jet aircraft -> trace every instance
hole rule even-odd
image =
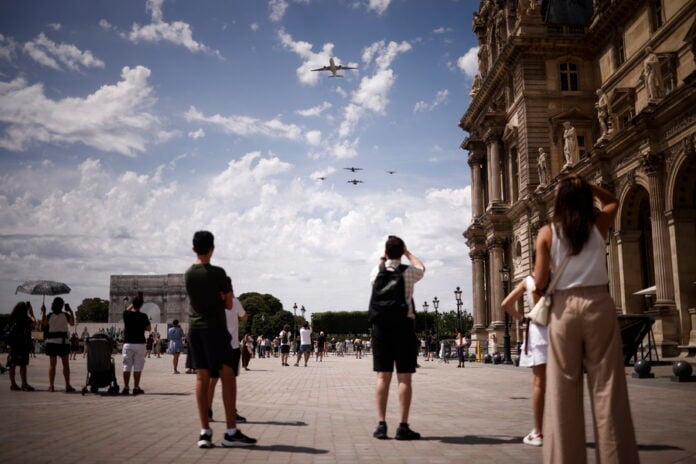
[[[330,58],[328,66],[324,66],[316,69],[312,69],[312,71],[330,71],[331,75],[328,77],[344,77],[336,72],[340,70],[344,70],[359,69],[356,67],[351,67],[340,65],[336,65],[333,58]]]
[[[348,171],[355,172],[361,170],[362,170],[362,168],[354,167],[348,167],[343,169],[348,170],[350,170]]]
[[[347,183],[351,183],[355,185],[357,185],[359,183],[363,183],[363,181],[354,179],[352,180],[347,181]]]
[[[396,173],[396,171],[385,171],[389,174],[392,175]]]

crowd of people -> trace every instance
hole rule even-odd
[[[543,461],[549,463],[585,462],[585,421],[583,409],[583,371],[587,375],[595,432],[597,461],[604,463],[639,463],[623,365],[621,339],[609,289],[604,242],[618,209],[618,200],[610,193],[573,174],[558,180],[553,219],[539,231],[534,254],[534,272],[519,283],[502,302],[503,309],[516,319],[524,322],[525,314],[515,302],[524,296],[530,309],[547,290],[554,295],[548,326],[527,322],[528,332],[520,354],[520,366],[532,368],[532,405],[533,429],[522,439],[525,444],[543,447]],[[373,288],[367,317],[372,325],[370,340],[328,338],[321,330],[314,337],[310,323],[304,322],[297,337],[286,324],[276,337],[244,335],[239,340],[239,321],[246,318],[245,310],[233,292],[232,283],[225,270],[210,263],[215,248],[213,235],[206,231],[195,232],[192,246],[197,259],[185,273],[185,285],[191,304],[188,335],[190,371],[196,374],[195,394],[201,428],[197,445],[202,448],[212,447],[212,401],[218,377],[221,381],[226,427],[221,446],[252,446],[256,440],[243,434],[236,424],[247,421],[236,410],[237,377],[241,366],[248,371],[251,358],[279,358],[282,366],[290,366],[292,350],[294,366],[307,365],[313,353],[317,362],[322,362],[326,353],[361,358],[364,351],[371,352],[376,381],[377,426],[372,436],[378,439],[389,438],[386,417],[389,387],[395,369],[401,418],[394,437],[398,440],[417,440],[422,436],[409,427],[409,412],[413,393],[412,378],[421,348],[425,362],[449,359],[449,345],[430,331],[422,341],[415,333],[414,287],[425,275],[424,263],[410,252],[401,238],[389,235],[383,255],[369,277]],[[8,365],[12,390],[34,391],[27,381],[27,370],[32,344],[30,332],[38,323],[45,331],[45,353],[50,357],[49,390],[54,392],[57,360],[61,358],[65,391],[71,392],[69,359],[74,359],[74,346],[79,349],[80,337],[67,335],[75,322],[73,312],[61,298],[54,298],[49,315],[43,305],[37,321],[30,303],[18,302],[10,316]],[[140,312],[143,295],[138,295],[124,313],[123,375],[126,395],[132,372],[134,383],[133,394],[144,394],[139,384],[144,361],[159,343],[152,333],[146,338],[145,333],[151,330],[148,318]],[[185,335],[177,320],[168,331],[168,352],[172,354],[173,372],[178,375],[179,354],[184,351]],[[464,367],[470,336],[458,330],[454,345],[460,368]],[[598,211],[594,205],[595,198],[603,206]],[[401,264],[402,256],[408,260],[408,265]],[[19,366],[20,384],[15,378]]]

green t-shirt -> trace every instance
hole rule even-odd
[[[193,264],[186,272],[184,277],[186,290],[190,300],[189,329],[226,329],[225,302],[220,295],[231,291],[231,287],[224,269],[210,264]]]

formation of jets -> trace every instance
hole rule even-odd
[[[351,67],[340,65],[336,65],[333,58],[330,58],[328,66],[324,66],[316,69],[312,69],[311,71],[330,71],[331,73],[330,77],[344,77],[336,72],[342,70],[348,70],[357,69],[357,67]]]
[[[362,171],[363,169],[364,168],[356,167],[345,167],[344,170],[346,170],[350,171],[354,173],[358,171]],[[360,183],[364,183],[364,181],[356,179],[351,179],[353,180],[348,180],[347,183],[351,183],[354,185],[356,185]],[[319,177],[315,177],[314,180],[323,181],[327,178],[326,176],[323,176]],[[395,174],[398,171],[389,170],[385,171],[385,172],[391,175]]]

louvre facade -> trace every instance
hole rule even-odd
[[[564,173],[575,172],[613,192],[620,199],[620,209],[607,241],[607,261],[610,277],[610,289],[618,314],[649,314],[656,320],[653,329],[658,350],[663,357],[696,350],[696,60],[696,1],[680,0],[484,0],[473,18],[473,29],[479,40],[479,71],[471,90],[472,101],[458,124],[468,135],[461,146],[467,153],[472,182],[472,221],[464,233],[472,264],[474,319],[472,339],[494,351],[502,346],[505,316],[500,304],[505,295],[500,270],[510,268],[510,289],[532,271],[532,254],[538,230],[551,219],[555,183]],[[512,329],[513,347],[519,332]],[[634,294],[644,289],[648,296]]]

